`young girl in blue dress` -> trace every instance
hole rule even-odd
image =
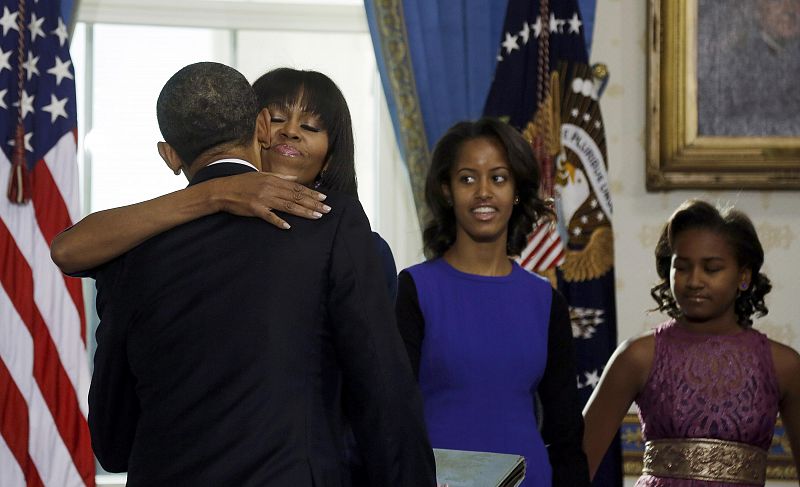
[[[525,455],[527,463],[526,487],[588,485],[588,471],[581,444],[583,426],[578,398],[570,319],[566,300],[544,279],[523,269],[512,260],[526,244],[526,236],[536,222],[551,211],[538,196],[539,168],[529,145],[517,131],[499,120],[485,118],[474,122],[461,122],[452,127],[436,145],[426,184],[426,199],[433,216],[423,235],[428,260],[401,272],[396,306],[399,326],[423,394],[427,426],[433,448],[496,452]]]

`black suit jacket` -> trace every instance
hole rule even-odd
[[[420,398],[395,322],[368,221],[358,201],[328,190],[328,201],[333,210],[317,222],[286,216],[293,229],[282,231],[260,220],[219,213],[188,223],[151,239],[97,271],[98,343],[89,400],[89,422],[94,450],[101,464],[110,471],[128,471],[128,486],[339,486],[348,484],[341,427],[343,400],[373,486],[420,486],[435,484],[434,460],[426,434]],[[253,170],[235,163],[221,163],[201,170],[191,183]]]

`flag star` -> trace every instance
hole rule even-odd
[[[28,51],[28,60],[22,64],[27,74],[27,80],[30,81],[33,75],[38,75],[40,74],[36,65],[39,60],[39,56],[33,56],[32,52]]]
[[[531,28],[532,28],[534,32],[534,36],[538,39],[541,34],[542,30],[542,27],[541,16],[537,16],[536,22],[533,24],[531,24]]]
[[[549,24],[549,28],[551,33],[557,33],[561,30],[559,28],[562,23],[563,25],[563,20],[556,19],[554,13],[550,13]]]
[[[579,114],[579,110],[577,108],[573,108],[570,113],[573,118],[577,118]]]
[[[519,34],[522,38],[523,42],[523,44],[527,44],[528,42],[530,33],[530,29],[529,25],[527,21],[523,23],[523,27]]]
[[[67,27],[66,26],[60,16],[58,19],[58,27],[50,33],[55,34],[59,39],[60,45],[62,48],[64,44],[68,37]]]
[[[3,15],[0,19],[0,24],[3,29],[3,37],[7,34],[10,29],[18,30],[17,22],[18,12],[11,13],[8,8],[4,6],[3,9]]]
[[[33,134],[33,132],[29,132],[31,133],[26,133],[24,136],[24,148],[29,152],[33,152],[33,148],[30,142]],[[8,144],[12,146],[15,146],[15,141],[16,140],[13,139],[9,140]]]
[[[36,95],[28,95],[24,89],[21,96],[22,114],[22,118],[24,119],[28,113],[34,113],[33,103]],[[13,106],[18,107],[20,106],[20,101],[13,103]]]
[[[599,120],[594,122],[594,127],[599,129],[601,126],[601,124]]]
[[[591,118],[590,114],[588,113],[584,113],[583,117],[582,117],[584,121],[588,122]]]
[[[42,29],[42,25],[45,20],[45,17],[39,18],[37,17],[35,12],[31,14],[31,20],[29,26],[31,33],[31,42],[35,42],[37,34],[43,38],[47,37]]]
[[[0,73],[2,73],[3,69],[8,69],[10,72],[11,68],[9,61],[9,58],[13,51],[11,48],[7,52],[0,49]]]
[[[596,215],[596,219],[599,221],[603,221],[604,219],[604,214],[602,212],[598,212]]]
[[[51,94],[51,103],[41,108],[45,111],[51,114],[51,123],[55,122],[59,116],[67,117],[65,106],[69,98],[65,97],[64,99],[60,100],[53,94]]]
[[[584,386],[581,381],[581,379],[580,375],[577,375],[576,377],[577,383],[577,387],[578,389],[582,389]]]
[[[576,226],[572,231],[573,235],[578,236],[579,236],[582,234],[582,230],[581,228]]]
[[[579,17],[577,12],[575,12],[572,17],[572,18],[568,20],[569,26],[569,33],[579,34],[582,23]]]
[[[588,387],[595,388],[599,382],[600,378],[599,375],[598,370],[594,369],[596,370],[589,372],[585,372],[584,374],[586,378],[586,386]]]
[[[55,76],[57,85],[59,85],[64,78],[75,79],[69,69],[71,64],[71,60],[67,60],[66,62],[62,61],[59,57],[55,57],[55,65],[46,72]]]
[[[584,215],[583,215],[580,220],[582,223],[587,224],[589,220],[588,216]]]
[[[510,53],[514,50],[519,48],[517,42],[518,36],[514,36],[507,32],[505,36],[505,40],[503,41],[502,45],[506,50],[506,54]]]
[[[598,203],[596,199],[592,199],[590,202],[590,207],[594,209],[595,208],[598,206]]]
[[[8,109],[7,105],[5,101],[5,97],[8,91],[8,89],[4,89],[0,90],[0,108]]]

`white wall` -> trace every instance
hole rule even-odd
[[[641,0],[603,0],[598,2],[591,61],[607,63],[610,73],[610,81],[601,102],[607,137],[609,169],[615,213],[614,218],[618,333],[621,340],[649,329],[664,319],[663,315],[645,312],[655,304],[649,295],[649,289],[656,280],[653,251],[661,226],[677,205],[689,197],[703,197],[713,201],[731,202],[750,215],[755,223],[766,252],[765,272],[773,282],[774,289],[767,297],[769,315],[755,321],[755,327],[772,338],[800,349],[800,301],[797,296],[800,267],[800,232],[797,215],[800,210],[800,192],[752,191],[681,191],[649,193],[645,189],[645,146],[647,17],[646,2]],[[768,482],[769,486],[796,485],[792,482]],[[625,485],[633,485],[636,478],[628,478]]]

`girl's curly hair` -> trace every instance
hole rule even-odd
[[[689,229],[706,229],[717,233],[725,238],[733,249],[740,267],[749,268],[752,274],[750,286],[745,290],[740,290],[735,301],[735,311],[739,325],[745,328],[752,326],[752,317],[755,313],[759,318],[769,313],[763,298],[772,288],[769,278],[760,271],[764,261],[764,252],[752,222],[745,214],[730,207],[719,209],[703,200],[691,199],[683,203],[672,215],[663,229],[655,249],[656,269],[660,282],[651,289],[651,295],[658,305],[653,311],[661,311],[676,319],[682,315],[670,288],[670,272],[674,241],[679,234]]]

